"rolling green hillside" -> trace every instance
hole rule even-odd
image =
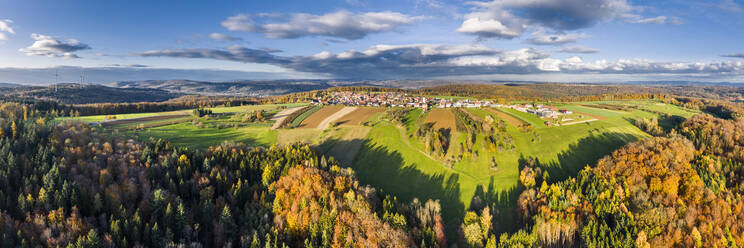
[[[515,223],[514,216],[511,212],[522,189],[518,182],[521,161],[529,157],[536,158],[549,176],[549,183],[556,182],[576,175],[578,171],[627,143],[650,136],[630,123],[637,117],[650,118],[663,113],[685,117],[692,115],[695,111],[653,101],[615,101],[607,102],[560,103],[559,107],[602,118],[586,123],[553,127],[544,126],[543,120],[534,115],[510,109],[501,110],[536,127],[530,130],[521,130],[511,124],[505,124],[505,134],[511,137],[514,148],[495,151],[486,143],[484,134],[478,134],[473,145],[473,154],[451,163],[458,146],[465,145],[467,134],[453,131],[450,137],[450,148],[443,158],[426,152],[425,140],[416,137],[416,133],[428,113],[416,109],[406,112],[400,125],[385,119],[385,112],[376,113],[363,125],[348,125],[332,127],[325,130],[294,128],[270,130],[271,121],[256,123],[240,123],[233,120],[230,114],[204,120],[202,126],[188,122],[133,131],[132,135],[140,139],[163,138],[179,145],[183,145],[202,150],[225,141],[243,142],[249,145],[269,147],[274,144],[300,142],[313,144],[326,155],[337,157],[342,163],[354,169],[360,183],[372,185],[405,201],[416,199],[440,199],[446,223],[456,223],[448,227],[450,235],[455,234],[456,225],[473,202],[482,201],[495,202],[500,210],[495,217],[502,223]],[[259,109],[274,112],[281,108],[299,106],[295,104],[285,105],[263,105],[213,109],[221,113],[242,112]],[[497,121],[502,120],[494,112],[483,109],[474,108],[466,110],[481,119],[488,117]],[[631,107],[629,111],[610,110],[592,106],[592,104],[621,104]],[[116,116],[120,118],[129,118],[173,113],[149,113]],[[98,121],[101,116],[79,118],[86,121]],[[513,225],[503,224],[501,231],[512,231]]]

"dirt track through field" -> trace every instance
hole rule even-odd
[[[384,111],[384,108],[370,107],[359,107],[354,111],[348,114],[337,120],[340,125],[359,125],[370,119],[374,114]]]
[[[445,129],[449,129],[453,131],[456,130],[455,116],[450,109],[442,108],[437,108],[430,111],[426,117],[424,123],[434,123],[433,129],[438,129],[442,128]]]
[[[585,123],[589,122],[598,121],[598,119],[588,119],[590,120],[586,120],[573,122],[561,124],[561,126],[572,125],[576,124]]]
[[[190,115],[183,114],[181,115],[169,115],[153,116],[147,117],[135,118],[116,120],[111,120],[100,122],[98,123],[103,127],[107,127],[120,125],[124,125],[134,123],[154,121],[161,120],[165,120],[169,119],[180,118],[189,116]]]
[[[271,120],[275,121],[271,128],[272,130],[275,129],[279,128],[279,127],[284,120],[286,118],[293,113],[305,107],[303,106],[301,107],[291,108],[285,109],[274,115],[271,119]]]
[[[316,128],[320,130],[324,130],[328,128],[332,122],[333,123],[335,121],[356,110],[356,107],[344,107],[344,108],[334,113],[326,118],[321,122],[320,122]]]
[[[343,106],[337,105],[332,106],[327,106],[323,107],[319,110],[313,113],[302,121],[302,123],[298,126],[301,128],[314,128],[318,127],[320,123],[328,117],[337,112],[343,108]]]

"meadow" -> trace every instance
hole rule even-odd
[[[128,114],[106,115],[81,116],[79,117],[61,117],[57,120],[65,120],[69,119],[82,121],[85,122],[96,122],[105,121],[107,116],[111,116],[118,120],[123,119],[128,119],[150,117],[154,116],[171,115],[191,114],[193,109],[186,109],[188,110],[183,110],[163,112],[135,113]],[[253,105],[248,105],[229,107],[219,107],[209,108],[214,113],[229,113],[246,112],[258,110],[263,110],[271,112],[278,112],[280,109],[297,107],[307,105],[307,103],[291,103],[287,104],[275,104]]]
[[[465,142],[466,135],[455,131],[453,116],[449,109],[436,109],[426,112],[416,109],[407,112],[400,125],[384,120],[384,108],[359,108],[337,119],[338,124],[323,130],[313,128],[340,110],[342,106],[319,106],[295,119],[302,127],[271,130],[272,122],[240,123],[232,119],[232,114],[225,114],[201,120],[203,125],[186,122],[125,132],[139,139],[160,138],[195,149],[204,149],[225,141],[242,142],[252,146],[265,146],[302,142],[311,144],[327,156],[331,156],[354,169],[361,183],[371,185],[404,201],[434,199],[441,201],[446,223],[458,223],[473,201],[494,202],[499,211],[495,217],[502,223],[514,223],[513,209],[521,189],[518,183],[520,161],[528,157],[536,158],[549,175],[549,182],[556,182],[575,175],[581,169],[629,142],[650,136],[631,124],[632,118],[650,118],[662,113],[689,117],[696,112],[676,106],[653,101],[618,101],[610,104],[621,104],[634,107],[629,111],[619,111],[590,106],[596,102],[566,103],[555,106],[575,111],[575,115],[585,114],[602,118],[592,122],[553,127],[544,126],[543,120],[534,115],[510,109],[471,108],[466,110],[482,120],[489,116],[495,120],[502,120],[515,148],[493,152],[485,142],[485,136],[479,134],[473,146],[473,154],[451,163],[455,149]],[[419,127],[425,122],[435,122],[436,126],[452,128],[450,149],[444,157],[433,156],[426,152],[424,141],[414,136]],[[301,106],[296,104],[284,105],[263,105],[220,108],[220,113],[242,112],[261,109],[273,112],[283,108]],[[523,130],[516,126],[524,122],[533,125],[535,129]],[[511,231],[513,225],[504,224],[499,231]],[[173,113],[146,113],[138,116],[153,116]],[[81,117],[80,120],[90,120],[95,117]],[[498,165],[491,168],[492,160]],[[451,231],[456,226],[448,226]]]

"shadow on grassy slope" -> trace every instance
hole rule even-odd
[[[582,168],[587,165],[592,166],[600,159],[628,143],[636,140],[639,138],[631,134],[611,132],[613,133],[604,133],[583,138],[577,142],[570,145],[568,149],[558,154],[558,160],[547,163],[543,163],[535,159],[536,166],[540,167],[549,174],[549,178],[548,183],[553,183],[565,180],[571,177],[575,177]],[[517,217],[517,201],[520,195],[525,189],[520,183],[506,190],[496,191],[494,187],[494,182],[492,177],[485,190],[481,185],[477,186],[475,194],[470,205],[470,209],[480,209],[485,206],[491,206],[496,209],[493,219],[493,225],[497,234],[505,232],[512,233],[519,229],[523,225]],[[527,162],[526,158],[521,156],[518,162],[520,172]]]
[[[448,240],[455,242],[458,238],[458,229],[466,211],[465,206],[460,200],[461,191],[459,182],[461,178],[456,174],[446,175],[440,174],[430,175],[420,172],[415,166],[405,162],[399,152],[389,150],[382,146],[376,146],[368,140],[358,140],[331,140],[326,142],[335,146],[352,146],[362,144],[359,152],[352,164],[360,183],[371,185],[378,189],[398,197],[401,202],[409,202],[415,197],[424,202],[428,199],[439,199],[442,207],[442,212],[446,225]],[[631,134],[612,132],[592,135],[581,139],[562,152],[557,155],[558,160],[547,163],[537,162],[540,167],[550,175],[549,183],[560,181],[576,175],[584,166],[595,164],[597,160],[628,143],[639,139]],[[518,197],[524,189],[522,185],[518,184],[506,190],[496,190],[496,183],[492,177],[488,184],[477,186],[470,205],[470,209],[480,209],[484,206],[491,206],[495,208],[494,225],[497,233],[517,231],[521,226],[518,222],[516,210]]]
[[[615,132],[608,132],[606,133],[596,134],[580,139],[575,143],[568,146],[570,147],[557,155],[557,161],[552,161],[544,164],[540,164],[544,171],[548,172],[550,177],[548,183],[553,183],[561,181],[577,175],[578,172],[586,166],[592,166],[601,158],[612,153],[615,150],[631,142],[638,140],[640,138],[632,134]]]
[[[357,177],[362,184],[368,184],[387,193],[396,196],[402,203],[408,203],[417,197],[422,203],[430,199],[439,199],[447,231],[448,239],[455,240],[459,221],[463,218],[465,207],[460,200],[460,193],[459,175],[444,175],[440,174],[428,175],[417,170],[415,166],[405,163],[402,157],[398,152],[389,150],[380,146],[374,146],[367,140],[337,140],[329,142],[337,146],[351,146],[361,144],[361,148],[352,165]]]

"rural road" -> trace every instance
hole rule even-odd
[[[438,161],[440,160],[436,159],[427,153],[411,145],[405,135],[403,128],[399,126],[396,126],[400,134],[401,139],[406,145],[412,149],[417,151],[428,158],[434,161]]]
[[[286,117],[290,115],[296,111],[301,109],[304,107],[296,107],[294,108],[284,109],[272,117],[273,118],[270,119],[275,121],[272,127],[271,126],[271,130],[279,128],[279,126],[283,121]]]
[[[317,129],[322,130],[324,130],[328,128],[332,122],[333,122],[352,112],[357,108],[355,107],[344,107],[344,108],[336,112],[325,119],[317,126]]]

